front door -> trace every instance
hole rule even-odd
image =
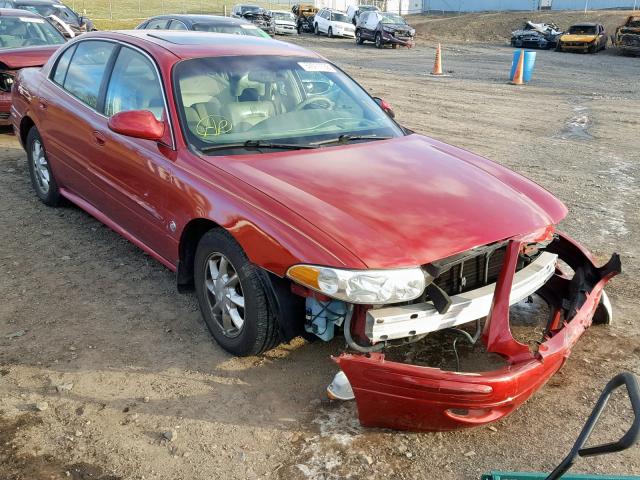
[[[95,173],[94,181],[101,199],[99,203],[102,211],[128,233],[165,259],[170,259],[173,244],[169,238],[171,221],[166,212],[166,191],[171,188],[170,159],[172,152],[172,136],[167,122],[165,143],[123,136],[108,129],[108,118],[120,112],[135,110],[148,110],[160,121],[166,117],[164,96],[156,66],[149,57],[140,51],[123,46],[113,64],[113,69],[104,93],[104,115],[102,128],[96,134],[100,137],[99,154],[92,159],[92,168]]]

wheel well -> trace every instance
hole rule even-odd
[[[26,142],[27,136],[32,127],[36,126],[33,121],[30,117],[26,116],[22,120],[20,126],[20,139],[22,144],[26,149]]]
[[[223,228],[216,223],[207,219],[199,218],[190,221],[185,227],[182,233],[179,246],[179,260],[177,272],[177,287],[180,292],[188,291],[192,291],[194,287],[194,261],[196,249],[201,238],[205,233],[214,228]]]

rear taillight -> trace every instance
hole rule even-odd
[[[5,92],[10,92],[14,82],[14,77],[12,73],[0,71],[0,91]]]

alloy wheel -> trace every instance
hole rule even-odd
[[[32,162],[38,188],[40,189],[42,194],[46,195],[49,191],[51,178],[44,149],[40,140],[36,139],[32,144]]]
[[[205,264],[204,285],[209,307],[214,318],[225,337],[234,338],[240,334],[245,322],[245,299],[238,275],[234,267],[226,256],[221,253],[214,252],[208,258]]]

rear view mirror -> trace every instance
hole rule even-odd
[[[332,84],[328,81],[321,80],[311,81],[306,80],[302,82],[304,88],[307,95],[321,95],[327,93],[332,88]]]
[[[120,112],[111,117],[108,122],[109,129],[116,133],[126,136],[155,141],[160,141],[164,135],[165,126],[164,122],[157,120],[155,116],[149,111],[145,110],[134,110],[130,111]]]
[[[373,97],[374,100],[380,107],[390,118],[394,119],[395,117],[395,113],[392,108],[391,105],[381,98],[377,97]]]

